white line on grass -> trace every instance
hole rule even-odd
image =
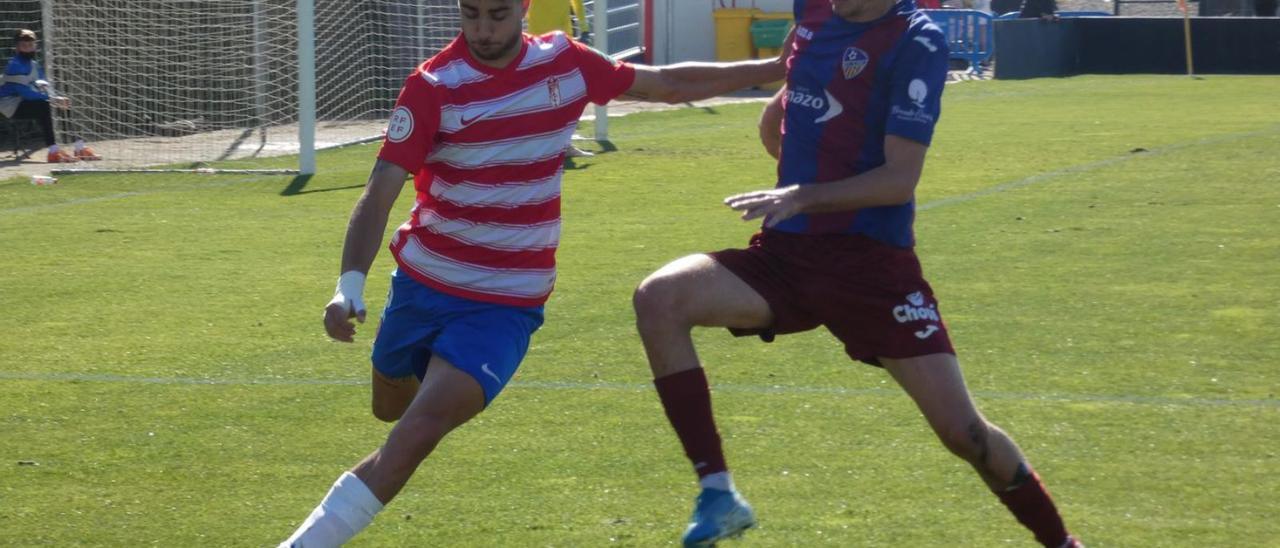
[[[72,382],[90,382],[169,385],[262,386],[362,386],[368,383],[368,379],[308,379],[277,377],[238,379],[187,377],[146,377],[125,375],[41,372],[33,373],[0,372],[0,380]],[[1280,399],[1262,399],[1180,398],[1173,397],[1075,394],[1043,394],[985,391],[975,391],[974,395],[981,399],[1075,403],[1133,404],[1180,407],[1206,406],[1215,407],[1263,407],[1280,408]],[[713,391],[731,393],[797,395],[862,396],[905,397],[902,391],[895,388],[853,388],[774,385],[770,386],[719,383],[713,386]],[[519,389],[647,392],[653,389],[650,385],[606,382],[548,381],[513,381],[509,386]]]
[[[1218,135],[1156,148],[1145,152],[1127,154],[1093,162],[1071,166],[1030,176],[990,187],[968,194],[936,200],[920,205],[917,209],[921,211],[974,200],[982,197],[1055,179],[1065,176],[1093,171],[1132,160],[1173,153],[1187,148],[1219,144],[1261,136],[1278,132],[1280,126],[1272,126],[1265,129],[1241,133]]]
[[[267,178],[263,176],[202,184],[181,187],[170,187],[162,189],[143,191],[125,192],[95,197],[82,198],[47,204],[0,209],[0,215],[28,213],[68,206],[79,205],[108,201],[131,197],[165,193],[172,193],[223,187],[252,182],[259,182]]]

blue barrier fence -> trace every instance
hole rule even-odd
[[[978,66],[991,58],[994,48],[993,16],[988,13],[976,10],[958,9],[943,9],[939,10],[923,10],[942,31],[946,39],[952,59],[961,59],[967,61],[971,70],[977,70]]]
[[[989,61],[994,53],[994,20],[1017,18],[1018,12],[1005,13],[997,17],[983,11],[963,9],[940,9],[936,10],[923,10],[942,31],[946,38],[951,58],[967,61],[970,71],[978,71],[980,65]],[[1087,11],[1064,11],[1057,13],[1061,18],[1111,16],[1111,13]]]

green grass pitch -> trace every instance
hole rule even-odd
[[[980,407],[1018,441],[1047,482],[1070,528],[1091,546],[1280,546],[1280,123],[1276,77],[1133,77],[967,82],[950,87],[918,196],[918,248]],[[377,321],[365,324],[353,346],[326,341],[319,318],[333,288],[346,222],[377,148],[362,146],[321,154],[319,175],[300,185],[275,175],[77,175],[45,188],[17,179],[0,183],[0,307],[6,318],[0,340],[0,546],[67,545],[266,546],[287,537],[340,473],[378,445],[389,428],[370,416],[367,354]],[[678,540],[695,494],[694,479],[653,393],[630,309],[630,291],[647,273],[684,254],[741,245],[755,229],[719,203],[727,194],[772,186],[772,166],[753,136],[758,104],[633,115],[611,123],[615,151],[575,161],[564,177],[564,226],[558,287],[517,378],[491,409],[447,439],[354,546],[661,546]],[[849,362],[825,331],[790,336],[768,345],[706,329],[696,333],[736,482],[757,509],[761,524],[736,546],[1030,546],[1032,541],[965,464],[945,453],[908,400],[881,370]],[[384,249],[365,293],[371,311],[381,310],[392,262]],[[410,189],[395,207],[392,226],[402,221],[413,199]]]

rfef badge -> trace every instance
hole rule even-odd
[[[850,47],[845,50],[842,61],[843,72],[846,79],[853,79],[861,73],[869,62],[869,55],[864,51],[856,47]]]

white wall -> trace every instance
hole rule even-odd
[[[722,5],[726,7],[755,8],[771,12],[785,12],[790,13],[794,4],[792,0],[653,0],[653,56],[655,65],[695,60],[706,61],[715,60],[715,30],[712,10]]]

